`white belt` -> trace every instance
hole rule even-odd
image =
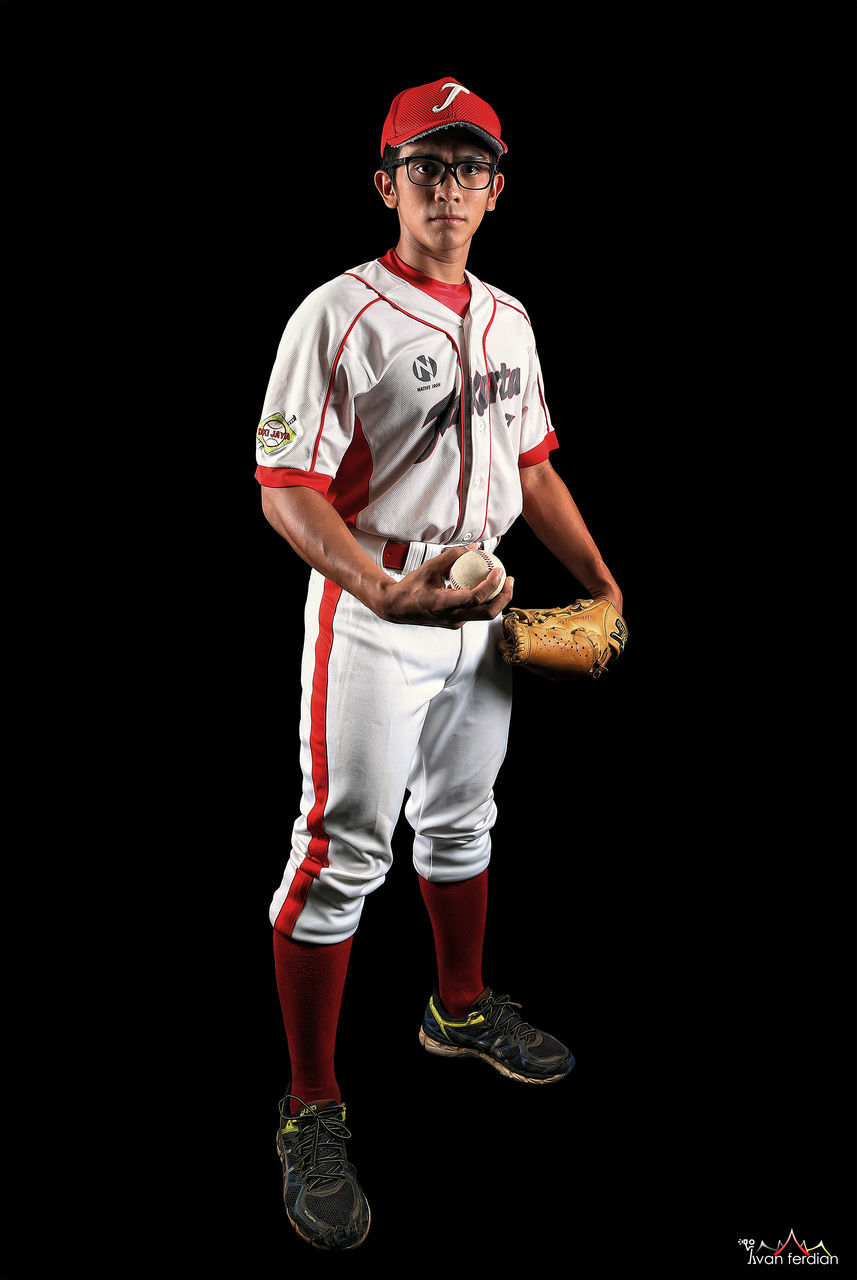
[[[383,537],[352,528],[352,533],[357,541],[376,563],[387,571],[406,573],[455,546],[466,546],[470,543],[450,544],[442,544],[413,541],[407,542]],[[476,546],[489,552],[493,551],[500,541],[499,536],[477,541]]]

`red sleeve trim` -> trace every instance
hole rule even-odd
[[[557,438],[554,431],[550,431],[539,444],[525,453],[519,456],[518,463],[519,469],[530,467],[546,460],[551,451],[559,447]]]
[[[320,473],[309,473],[300,469],[286,468],[272,468],[261,465],[256,468],[255,477],[261,486],[275,488],[301,486],[308,487],[325,494],[332,482],[332,478]]]

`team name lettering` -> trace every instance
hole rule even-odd
[[[434,405],[429,411],[423,423],[423,428],[433,426],[432,437],[414,463],[421,463],[428,459],[434,451],[438,442],[449,428],[457,426],[460,420],[460,415],[459,411],[460,401],[454,390],[440,402]]]
[[[499,371],[492,371],[487,375],[475,374],[473,384],[473,408],[481,417],[489,403],[495,403],[498,397],[505,400],[521,394],[521,383],[520,368],[510,369],[503,362]]]

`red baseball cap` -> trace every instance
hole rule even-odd
[[[442,129],[454,126],[467,128],[482,138],[498,156],[509,149],[501,138],[500,119],[488,104],[454,78],[446,77],[428,84],[401,91],[393,101],[383,127],[381,145],[382,156],[387,145],[397,147]]]

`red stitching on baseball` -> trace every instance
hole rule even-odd
[[[489,574],[495,566],[491,563],[492,559],[491,555],[478,547],[473,553],[478,555],[487,563]],[[454,564],[450,572],[450,583],[457,589],[469,589],[461,587],[454,576]]]

